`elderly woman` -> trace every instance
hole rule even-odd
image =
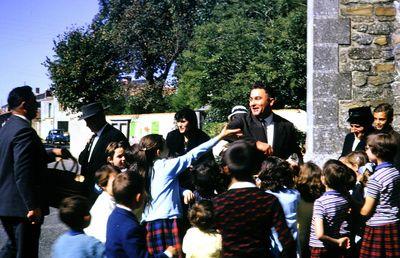
[[[366,144],[366,138],[373,130],[372,124],[373,122],[373,118],[370,107],[364,106],[365,107],[360,107],[349,109],[349,117],[347,121],[350,125],[351,132],[346,135],[342,150],[341,157],[345,156],[353,151],[364,151]]]

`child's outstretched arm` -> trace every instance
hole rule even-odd
[[[234,134],[239,135],[241,134],[241,129],[227,129],[226,125],[222,130],[219,135],[203,143],[195,148],[191,150],[186,154],[176,158],[170,159],[164,159],[160,161],[164,163],[162,169],[168,173],[171,176],[175,177],[191,165],[195,161],[208,151],[214,146],[218,143],[218,141],[226,137]]]
[[[337,245],[341,248],[345,249],[349,249],[350,247],[350,240],[348,237],[344,237],[337,239],[324,234],[324,230],[323,219],[321,218],[316,218],[314,219],[315,227],[315,232],[317,239],[321,240],[322,241],[327,241]]]

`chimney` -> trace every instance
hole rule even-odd
[[[40,93],[40,88],[38,87],[35,88],[35,93],[38,94]]]

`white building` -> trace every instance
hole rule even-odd
[[[37,101],[40,102],[40,126],[38,129],[38,133],[41,138],[45,139],[49,131],[53,129],[62,129],[68,132],[69,128],[70,117],[71,115],[64,111],[59,103],[50,90],[46,90],[46,92],[37,95]]]

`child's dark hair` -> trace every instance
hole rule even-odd
[[[107,158],[108,157],[112,159],[114,157],[115,151],[115,150],[119,148],[123,148],[125,151],[129,146],[123,141],[119,141],[121,142],[110,142],[106,149]]]
[[[114,173],[119,174],[121,171],[117,167],[110,165],[103,165],[100,169],[95,172],[95,177],[97,184],[101,187],[105,187],[107,186],[110,175],[110,174]]]
[[[135,145],[129,146],[125,149],[125,159],[126,167],[129,168],[132,164],[136,163],[136,145],[138,144],[133,144]]]
[[[348,194],[348,191],[352,189],[355,185],[356,181],[356,176],[354,172],[344,164],[340,161],[331,159],[327,161],[324,165],[322,173],[325,179],[325,183],[328,187],[337,191],[343,194]]]
[[[138,193],[143,193],[144,187],[144,179],[137,171],[129,170],[118,174],[113,183],[113,193],[116,203],[129,207],[131,207],[133,201],[135,197]]]
[[[397,150],[397,143],[395,137],[394,138],[391,134],[383,133],[379,133],[377,134],[372,134],[368,136],[367,141],[367,148],[370,148],[371,153],[375,155],[378,158],[384,161],[391,162],[392,162],[396,154]]]
[[[260,171],[258,177],[261,181],[261,188],[266,190],[270,190],[274,192],[281,190],[285,187],[292,188],[294,184],[293,176],[293,172],[288,162],[278,157],[271,156],[268,157],[262,162]]]
[[[64,223],[70,228],[74,230],[79,231],[83,229],[88,226],[89,222],[85,221],[84,217],[90,215],[90,206],[88,201],[85,197],[79,196],[71,196],[73,197],[68,197],[62,200],[59,209],[59,214],[60,220]]]
[[[239,180],[248,180],[254,174],[258,171],[260,166],[261,162],[260,156],[261,152],[257,152],[256,145],[244,140],[239,140],[232,143],[223,154],[223,162],[228,168],[231,176]]]
[[[165,146],[165,141],[162,135],[154,134],[148,134],[150,135],[143,136],[138,144],[136,144],[132,145],[132,150],[134,154],[134,157],[135,161],[142,165],[146,165],[147,167],[151,166],[152,162],[153,162],[157,155],[157,150],[162,150]]]
[[[211,161],[209,162],[204,162],[194,167],[191,173],[192,182],[195,187],[195,188],[202,196],[202,193],[207,193],[215,191],[217,176],[219,169],[215,161]]]
[[[295,178],[295,187],[300,193],[302,199],[307,202],[313,202],[317,199],[324,193],[325,189],[324,185],[322,183],[321,179],[322,171],[319,166],[312,162],[307,162],[300,166],[300,171],[298,177]]]
[[[213,231],[215,222],[214,221],[214,214],[213,203],[209,200],[201,200],[193,205],[191,209],[189,210],[188,217],[191,224],[192,225],[198,228],[202,231],[206,232]]]

